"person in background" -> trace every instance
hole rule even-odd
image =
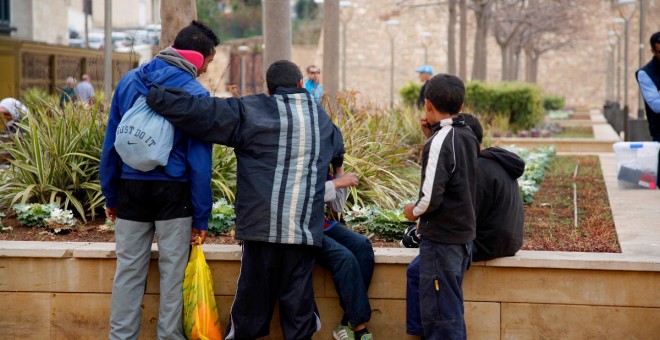
[[[344,314],[339,324],[333,331],[333,337],[337,340],[369,340],[373,338],[366,325],[371,316],[371,309],[367,293],[374,270],[374,252],[370,240],[366,237],[347,228],[338,221],[326,219],[324,228],[323,245],[316,258],[320,265],[330,271]],[[359,185],[356,173],[345,173],[341,166],[326,182],[324,200],[330,209],[336,212],[342,212],[348,195],[348,187]]]
[[[0,103],[0,121],[2,129],[0,129],[0,133],[5,134],[11,133],[15,132],[16,128],[14,124],[22,120],[25,115],[27,115],[28,111],[27,107],[18,100],[13,98],[4,98]]]
[[[159,339],[185,339],[182,324],[183,299],[182,294],[183,281],[191,244],[203,243],[207,235],[208,223],[213,202],[211,187],[212,145],[191,137],[175,128],[172,148],[166,165],[144,172],[134,169],[123,163],[114,146],[119,125],[123,116],[134,104],[140,96],[145,96],[151,84],[164,84],[179,87],[198,97],[208,97],[209,93],[196,78],[203,74],[214,57],[219,40],[212,30],[199,22],[194,21],[177,33],[173,45],[159,52],[153,60],[127,73],[118,83],[112,101],[101,158],[99,172],[102,192],[106,201],[106,216],[115,223],[116,252],[117,264],[112,291],[109,339],[137,339],[139,335],[143,300],[154,236],[157,232],[160,297],[157,333]]]
[[[320,103],[320,101],[323,96],[323,88],[320,82],[320,77],[321,69],[314,65],[311,65],[306,68],[307,79],[304,85],[308,92],[314,97],[315,101]]]
[[[426,114],[422,121],[422,131],[427,138],[422,155],[421,183],[418,201],[405,206],[403,212],[408,221],[416,221],[419,217],[420,251],[420,314],[424,337],[430,339],[466,339],[462,286],[463,277],[470,264],[472,243],[476,234],[475,206],[476,202],[476,166],[480,143],[459,113],[463,107],[465,87],[461,79],[450,74],[439,74],[428,80],[424,106]]]
[[[67,104],[68,102],[73,100],[75,96],[75,91],[74,89],[76,85],[76,80],[72,77],[68,77],[66,80],[66,86],[62,89],[59,102],[59,106],[63,109]]]
[[[76,83],[75,90],[75,94],[76,98],[84,103],[89,104],[93,103],[94,93],[94,88],[91,82],[91,77],[87,74],[83,74],[81,78],[83,80],[77,84]]]
[[[524,173],[525,163],[517,154],[498,147],[492,147],[480,151],[477,163],[476,233],[472,251],[472,260],[476,262],[489,260],[501,257],[512,256],[522,247],[524,234],[524,210],[522,198],[517,180]],[[424,335],[421,324],[419,290],[419,255],[410,264],[407,271],[407,294],[406,298],[407,310],[406,330],[408,334],[420,336]],[[483,137],[483,129],[477,118],[468,114],[461,114],[481,144]]]
[[[417,101],[417,105],[420,109],[424,107],[425,93],[428,80],[433,76],[433,68],[428,65],[424,65],[416,71],[417,72],[420,80],[423,84],[421,88],[420,94]]]
[[[645,104],[645,109],[647,118],[649,125],[650,134],[653,141],[660,142],[660,32],[656,32],[651,36],[650,41],[651,52],[653,56],[650,61],[636,72],[636,78],[640,87]]]

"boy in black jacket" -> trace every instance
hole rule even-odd
[[[420,218],[419,233],[422,239],[420,246],[420,297],[422,326],[426,339],[466,339],[462,286],[462,281],[471,259],[471,243],[475,237],[476,226],[474,208],[476,201],[476,163],[480,144],[459,113],[462,109],[465,90],[463,82],[455,75],[439,74],[430,79],[427,86],[424,104],[426,115],[422,122],[422,130],[428,138],[422,156],[422,180],[418,202],[405,205],[404,214],[411,222]]]
[[[476,237],[473,243],[472,261],[485,261],[500,257],[513,256],[522,247],[524,234],[524,212],[523,203],[517,180],[524,172],[525,163],[518,155],[498,147],[491,147],[481,151],[477,161]],[[407,316],[406,325],[407,333],[413,335],[424,336],[420,318],[419,281],[419,255],[410,264],[407,271]],[[461,114],[481,144],[483,134],[482,127],[476,117],[468,114]]]
[[[243,254],[235,299],[230,312],[230,330],[225,339],[252,339],[268,335],[270,321],[275,304],[279,299],[281,327],[286,339],[310,339],[320,323],[315,308],[311,275],[314,264],[315,249],[323,243],[324,189],[327,171],[331,163],[335,169],[342,166],[344,149],[341,133],[324,110],[303,87],[302,74],[298,66],[290,61],[280,60],[269,66],[266,77],[269,95],[262,94],[236,98],[196,98],[180,89],[153,86],[149,92],[147,103],[176,127],[200,139],[233,147],[237,159],[236,238],[243,241]]]

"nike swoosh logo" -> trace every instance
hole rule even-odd
[[[129,145],[133,145],[138,143],[128,141],[127,144]]]

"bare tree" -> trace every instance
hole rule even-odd
[[[459,0],[459,4],[460,18],[459,25],[460,29],[459,34],[459,77],[465,81],[467,76],[467,69],[466,65],[467,53],[467,7],[466,0]]]
[[[448,44],[447,63],[448,67],[447,72],[454,75],[456,74],[456,33],[457,13],[456,4],[457,0],[448,0],[448,38],[447,40]]]
[[[474,55],[472,73],[472,80],[486,80],[487,76],[487,39],[490,21],[492,14],[492,6],[495,0],[471,0],[469,6],[475,14],[477,24],[474,42]]]
[[[172,44],[177,33],[184,27],[188,25],[197,18],[197,13],[196,0],[161,0],[161,8],[160,12],[162,25],[160,47],[164,48]]]
[[[537,78],[539,58],[544,54],[548,52],[562,49],[567,47],[581,39],[580,32],[581,32],[585,21],[582,17],[585,13],[581,12],[580,6],[576,6],[576,0],[539,1],[529,0],[529,9],[526,13],[527,24],[519,39],[519,45],[525,52],[525,80],[536,84]]]
[[[516,44],[521,31],[527,23],[525,19],[525,7],[528,3],[524,0],[500,0],[494,4],[493,27],[493,33],[500,48],[501,54],[501,68],[502,72],[501,77],[501,81],[512,81],[517,80],[517,71],[518,65],[517,58],[520,53],[520,48]]]

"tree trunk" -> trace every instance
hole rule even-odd
[[[518,81],[519,69],[519,58],[520,54],[519,51],[512,51],[511,56],[512,56],[512,60],[510,64],[511,72],[510,81]]]
[[[499,45],[501,52],[501,81],[507,81],[509,72],[508,63],[509,62],[508,53],[509,49],[507,45],[501,44]]]
[[[462,80],[467,81],[467,69],[466,65],[467,55],[467,11],[466,0],[460,0],[459,3],[460,16],[459,49],[459,76]]]
[[[531,70],[532,62],[532,53],[531,49],[527,45],[524,49],[525,55],[525,81],[531,83],[533,83],[532,78],[532,68]]]
[[[478,7],[475,10],[477,25],[474,42],[474,54],[472,76],[472,80],[486,80],[487,76],[487,39],[488,29],[491,13],[491,1],[485,1],[474,4]]]
[[[172,44],[178,32],[184,27],[188,25],[197,18],[197,9],[195,0],[162,0],[161,3],[160,13],[161,19],[161,34],[160,47],[164,48]]]
[[[448,50],[447,57],[448,59],[447,64],[448,66],[447,71],[449,74],[456,75],[456,13],[456,0],[448,0],[448,11],[449,15],[448,26]]]

